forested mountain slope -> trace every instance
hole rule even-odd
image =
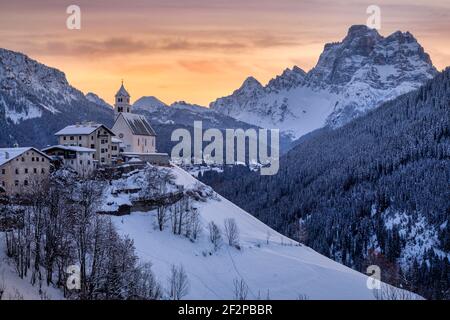
[[[338,129],[322,129],[305,138],[281,160],[279,173],[274,176],[261,176],[242,167],[226,168],[225,173],[207,172],[200,176],[201,180],[214,187],[216,191],[280,232],[289,236],[304,238],[307,245],[327,256],[359,270],[364,270],[374,250],[391,266],[390,270],[399,270],[390,282],[401,282],[428,298],[449,298],[450,274],[449,260],[450,246],[449,215],[450,210],[450,69],[447,69],[419,89],[391,101]]]

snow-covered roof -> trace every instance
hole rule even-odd
[[[130,97],[129,93],[127,91],[124,87],[123,82],[119,90],[117,91],[116,96],[116,97],[119,96],[123,96]]]
[[[16,158],[26,152],[32,150],[44,156],[49,159],[50,159],[46,154],[35,148],[31,147],[22,147],[20,148],[0,148],[0,166],[4,165],[5,164],[11,160]]]
[[[128,161],[126,162],[129,163],[138,163],[142,162],[142,160],[138,158],[132,158]]]
[[[55,145],[53,146],[52,146],[42,149],[43,152],[48,151],[52,149],[58,149],[70,151],[81,152],[96,152],[96,150],[94,149],[76,146],[69,146],[59,145]]]
[[[55,133],[56,136],[65,135],[88,135],[92,133],[100,127],[102,127],[114,135],[112,131],[108,128],[102,124],[94,123],[86,123],[84,124],[70,125]]]
[[[112,137],[111,142],[114,143],[119,143],[119,144],[123,142],[123,141],[117,138]]]
[[[156,136],[156,133],[146,119],[145,116],[136,114],[128,113],[121,113],[122,116],[134,135],[152,136]]]

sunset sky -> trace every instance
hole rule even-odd
[[[380,33],[386,36],[397,30],[412,32],[431,57],[436,67],[440,69],[450,65],[450,0],[444,0],[336,1],[314,0],[141,0],[81,0],[46,0],[40,1],[0,0],[0,47],[22,52],[41,62],[64,71],[71,84],[86,93],[92,90],[111,103],[123,77],[133,101],[144,95],[155,95],[167,104],[179,100],[205,105],[217,98],[229,94],[241,84],[247,76],[252,75],[264,84],[287,67],[297,65],[307,71],[315,65],[325,43],[341,41],[352,24],[365,24],[367,19],[366,8],[372,4],[380,5],[382,23]],[[66,29],[67,5],[75,4],[81,7],[81,30],[70,30]]]

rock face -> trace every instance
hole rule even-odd
[[[398,31],[385,38],[375,30],[362,25],[357,25],[350,28],[347,35],[341,42],[326,44],[317,64],[312,70],[307,73],[297,67],[287,69],[280,75],[270,81],[266,86],[262,86],[257,80],[251,77],[246,79],[243,85],[230,96],[218,99],[210,105],[212,109],[243,121],[264,127],[276,127],[297,137],[325,125],[340,126],[354,118],[376,107],[381,103],[418,88],[423,83],[437,74],[430,58],[411,33]]]
[[[0,146],[10,146],[16,143],[20,145],[29,145],[40,147],[55,143],[54,133],[66,125],[85,120],[95,121],[110,125],[113,119],[112,110],[104,106],[100,107],[86,98],[82,92],[72,87],[67,81],[64,73],[54,68],[48,67],[30,58],[23,54],[3,49],[0,49]]]

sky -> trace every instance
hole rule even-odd
[[[72,85],[86,93],[92,91],[111,103],[122,79],[134,102],[139,97],[152,95],[169,104],[181,100],[206,106],[217,98],[231,94],[249,76],[253,76],[264,84],[287,68],[296,65],[307,71],[314,67],[325,43],[341,41],[352,24],[366,24],[368,16],[366,10],[369,5],[378,5],[381,10],[381,34],[386,36],[398,30],[411,32],[430,55],[435,66],[440,70],[450,65],[450,0],[334,0],[145,0],[42,0],[36,1],[12,0],[0,0],[0,47],[22,52],[43,63],[63,71]],[[69,14],[65,11],[69,5],[78,5],[81,10],[81,30],[69,30],[66,25]]]

